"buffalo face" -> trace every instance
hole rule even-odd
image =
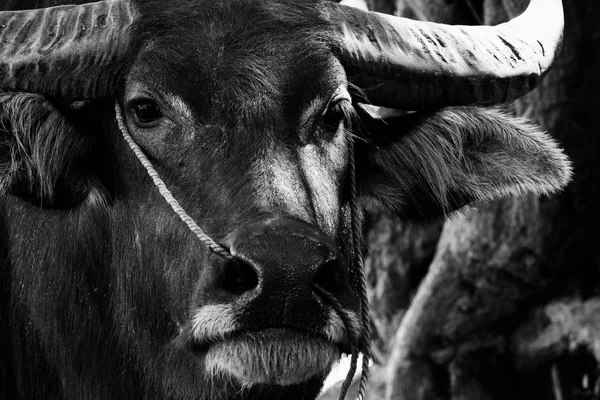
[[[141,258],[153,258],[152,264],[164,265],[161,278],[177,282],[168,285],[180,332],[171,332],[174,351],[188,353],[202,362],[211,375],[231,376],[248,386],[254,384],[290,385],[325,376],[342,352],[351,352],[350,337],[338,313],[319,295],[318,288],[332,294],[346,311],[355,331],[361,330],[359,305],[348,264],[352,252],[342,232],[350,232],[348,184],[349,130],[354,112],[344,69],[324,39],[324,32],[306,32],[309,18],[317,19],[319,15],[292,8],[296,15],[283,18],[272,10],[246,5],[248,14],[257,16],[252,28],[244,32],[227,32],[222,26],[243,26],[243,15],[223,6],[198,11],[189,24],[163,22],[167,34],[141,42],[124,84],[121,103],[127,130],[152,162],[181,205],[211,237],[229,250],[234,260],[219,258],[176,223],[170,234],[192,242],[183,254],[145,255],[151,245],[140,245]],[[152,198],[140,219],[153,215],[178,220],[167,205]],[[163,218],[143,222],[143,231],[165,231]],[[140,192],[156,192],[148,178],[142,177],[135,185]],[[131,163],[133,154],[117,139],[115,152]],[[122,174],[122,185],[131,186],[130,170]],[[204,24],[203,12],[211,15],[213,24]],[[131,170],[144,171],[134,160]],[[138,25],[141,38],[147,27]],[[190,259],[182,268],[180,258]],[[290,31],[295,40],[289,42]]]

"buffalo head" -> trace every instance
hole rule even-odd
[[[532,125],[495,110],[475,106],[507,102],[533,89],[550,67],[561,42],[562,12],[560,0],[534,0],[524,15],[497,27],[456,27],[405,20],[320,1],[248,0],[206,1],[108,0],[90,4],[0,13],[0,240],[3,247],[0,259],[6,296],[3,305],[6,364],[22,397],[107,398],[314,398],[333,363],[353,345],[351,331],[361,330],[362,319],[354,271],[348,267],[358,241],[349,240],[360,215],[352,215],[353,191],[361,205],[380,203],[403,220],[421,221],[442,216],[472,202],[528,192],[549,193],[567,184],[570,164],[554,142]],[[118,131],[114,103],[122,110],[124,126],[184,209],[231,258],[222,258],[200,242],[164,201]],[[367,103],[403,110],[375,112]],[[336,311],[320,290],[326,291],[340,308]]]

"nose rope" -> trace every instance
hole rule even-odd
[[[117,102],[115,106],[116,117],[118,126],[125,140],[138,159],[144,167],[162,196],[180,218],[198,238],[202,243],[209,247],[211,251],[230,261],[235,260],[229,251],[217,243],[203,231],[187,213],[179,203],[173,196],[164,183],[151,163],[131,136],[124,121],[121,108]]]
[[[352,269],[359,294],[360,307],[362,327],[362,332],[358,346],[358,350],[362,352],[362,369],[357,400],[363,400],[366,392],[366,387],[369,376],[369,372],[371,356],[371,321],[369,311],[368,295],[367,291],[361,240],[361,225],[358,214],[359,207],[357,203],[356,180],[355,145],[355,141],[351,135],[348,139],[349,143],[349,162],[350,214],[352,229],[353,267]],[[342,386],[340,396],[340,400],[344,400],[348,389],[352,381],[356,368],[358,354],[354,350],[351,359],[351,367]]]
[[[357,368],[358,351],[363,353],[362,371],[357,400],[363,400],[369,375],[370,347],[370,321],[364,269],[360,240],[360,226],[356,196],[354,148],[354,141],[351,137],[349,141],[350,175],[350,212],[352,227],[352,241],[354,281],[359,292],[359,297],[362,327],[358,332],[348,318],[343,307],[333,295],[317,285],[317,290],[330,305],[342,320],[350,340],[351,352],[351,366],[340,391],[340,400],[344,400]],[[197,237],[201,242],[207,246],[210,250],[229,261],[234,261],[235,257],[225,248],[217,243],[201,229],[183,208],[168,189],[151,163],[131,136],[125,123],[120,105],[116,101],[115,109],[117,124],[125,141],[144,167],[162,196],[179,217]]]

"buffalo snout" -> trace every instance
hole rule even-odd
[[[304,380],[315,374],[325,374],[330,365],[337,360],[341,352],[349,352],[350,329],[358,329],[360,324],[357,311],[359,303],[350,283],[348,266],[337,242],[310,224],[290,218],[273,218],[241,226],[226,238],[225,243],[234,257],[233,261],[214,260],[206,266],[199,284],[191,319],[192,340],[197,350],[207,352],[207,360],[213,368],[230,373],[247,382],[290,384]],[[316,348],[322,359],[314,360],[306,348]],[[228,360],[242,357],[247,362],[233,365]],[[291,370],[298,372],[289,376],[279,376],[282,369],[289,375]],[[332,296],[322,297],[323,290]],[[331,304],[331,297],[336,300],[337,305]],[[344,324],[340,311],[346,316]],[[322,368],[314,368],[319,362]],[[353,326],[348,328],[348,320]]]

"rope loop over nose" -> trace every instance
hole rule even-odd
[[[228,250],[216,242],[202,230],[183,208],[168,189],[156,170],[140,148],[131,136],[125,123],[120,105],[116,101],[115,106],[116,117],[118,126],[125,140],[138,159],[144,167],[162,196],[180,218],[198,238],[201,242],[207,246],[210,250],[229,261],[233,261],[234,257]]]
[[[350,338],[352,351],[351,360],[351,365],[340,391],[339,400],[344,400],[357,368],[358,353],[363,352],[362,371],[357,399],[363,400],[369,375],[369,363],[371,358],[370,345],[370,320],[364,268],[360,240],[360,224],[358,216],[358,210],[356,190],[356,177],[354,153],[354,140],[349,136],[350,167],[349,171],[350,197],[350,209],[352,229],[352,237],[351,237],[353,256],[352,270],[356,288],[359,292],[360,309],[362,326],[359,333],[346,317],[346,313],[342,306],[333,295],[318,286],[317,291],[339,316],[342,320]],[[216,242],[202,230],[183,208],[168,189],[156,170],[132,137],[124,121],[122,110],[118,102],[115,102],[115,109],[117,124],[123,137],[137,158],[144,167],[162,196],[179,217],[197,237],[197,238],[213,252],[229,261],[235,261],[235,257],[225,248]]]

